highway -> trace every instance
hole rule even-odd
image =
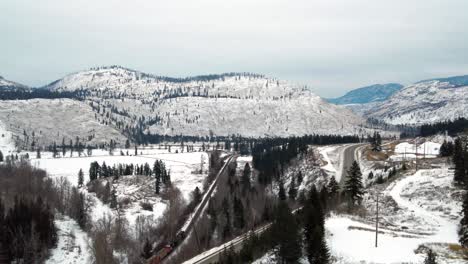
[[[340,165],[339,167],[340,169],[339,173],[341,173],[340,182],[339,181],[340,186],[343,186],[347,175],[347,171],[348,171],[352,164],[356,159],[356,150],[360,147],[364,146],[366,144],[353,144],[345,147],[343,149],[341,154]]]

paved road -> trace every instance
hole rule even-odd
[[[354,144],[352,145],[346,146],[343,151],[342,156],[340,160],[340,170],[341,176],[340,181],[340,185],[343,186],[347,175],[347,171],[348,171],[352,164],[356,159],[356,150],[360,147],[366,145],[364,144]]]

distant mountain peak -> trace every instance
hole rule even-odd
[[[349,104],[363,104],[373,102],[378,102],[386,100],[388,98],[403,87],[403,85],[396,83],[389,83],[385,84],[376,84],[369,86],[359,88],[352,90],[348,92],[343,96],[337,98],[327,99],[329,102],[340,105]]]
[[[436,81],[444,83],[449,83],[453,88],[465,86],[468,86],[468,75],[461,75],[459,76],[447,77],[443,78],[439,78],[423,80],[415,83],[417,84],[430,82],[434,82]]]
[[[2,89],[6,89],[10,90],[15,89],[26,89],[29,88],[25,85],[21,84],[8,80],[1,76],[0,77],[0,88]]]

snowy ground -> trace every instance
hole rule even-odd
[[[9,155],[15,150],[15,146],[12,133],[7,130],[5,124],[2,123],[2,121],[0,121],[0,150],[3,154],[4,156]]]
[[[119,148],[112,157],[107,151],[99,150],[93,151],[93,156],[86,156],[78,157],[76,152],[73,157],[66,157],[53,158],[51,152],[42,152],[42,159],[31,158],[31,164],[46,170],[51,178],[58,179],[63,176],[76,186],[78,182],[78,171],[82,168],[85,175],[85,183],[88,179],[90,162],[96,161],[100,164],[105,161],[110,166],[121,163],[132,163],[141,165],[147,162],[152,167],[155,160],[163,160],[170,171],[172,184],[181,190],[183,196],[187,201],[190,197],[190,193],[198,186],[202,190],[202,183],[208,170],[208,155],[204,152],[174,153],[177,148],[173,146],[171,154],[163,148],[153,147],[139,149],[138,156],[121,156]],[[152,194],[147,195],[154,185],[152,177],[140,176],[122,176],[118,182],[113,183],[119,201],[127,199],[128,203],[123,210],[132,231],[137,216],[151,217],[154,221],[162,216],[166,207],[166,201]],[[59,246],[54,251],[48,263],[86,263],[87,254],[78,254],[78,247],[72,247],[77,244],[83,253],[84,249],[85,232],[81,231],[74,221],[65,217],[61,219],[57,219],[56,223],[60,230]],[[115,213],[111,208],[96,197],[95,193],[89,193],[82,187],[92,205],[90,215],[92,220],[96,221],[107,215],[114,215]],[[144,201],[153,204],[153,211],[143,210],[139,204]],[[200,168],[202,155],[205,161],[203,174],[192,173]],[[75,234],[75,240],[69,234],[72,230]],[[134,154],[134,149],[128,149],[129,153]],[[35,157],[34,152],[29,155]],[[126,149],[121,150],[126,153]]]
[[[461,205],[461,193],[452,184],[453,174],[446,168],[429,170],[420,170],[413,174],[394,181],[381,192],[382,209],[380,223],[382,232],[379,236],[379,247],[375,248],[375,227],[372,208],[374,203],[372,199],[365,199],[365,206],[369,209],[368,216],[364,220],[356,217],[340,216],[334,215],[327,219],[326,226],[328,233],[328,243],[334,256],[338,259],[338,263],[422,263],[425,255],[415,253],[419,246],[423,244],[432,248],[438,252],[443,251],[438,258],[440,263],[466,263],[448,249],[449,243],[458,244],[457,228],[459,212]],[[376,193],[369,191],[372,195]]]
[[[58,240],[57,247],[51,251],[51,257],[46,262],[46,264],[57,264],[90,263],[91,259],[91,254],[89,246],[89,239],[87,234],[81,230],[77,223],[73,220],[66,216],[58,216],[55,221],[55,223],[58,229]]]
[[[46,152],[41,154],[41,159],[31,158],[32,165],[45,169],[51,178],[65,177],[75,186],[78,182],[78,171],[82,169],[85,176],[85,182],[89,180],[89,171],[90,163],[96,161],[100,164],[104,162],[109,166],[132,163],[141,165],[147,163],[152,167],[156,160],[163,160],[170,171],[172,183],[179,188],[186,199],[188,199],[191,191],[197,186],[201,188],[202,182],[206,175],[204,174],[192,174],[193,171],[200,168],[202,154],[205,159],[205,172],[208,168],[208,157],[206,153],[202,152],[174,153],[174,148],[171,153],[163,149],[153,148],[153,149],[138,150],[138,156],[120,156],[120,150],[115,151],[114,155],[110,156],[108,152],[102,151],[93,151],[93,155],[89,157],[85,156],[79,157],[75,152],[74,157],[52,158],[52,153]],[[128,149],[129,153],[134,153],[134,149]],[[35,153],[30,153],[30,157],[35,157]],[[127,149],[122,151],[126,153]],[[143,151],[143,155],[139,154]]]
[[[334,145],[330,146],[318,147],[317,150],[319,153],[324,163],[325,164],[321,166],[321,168],[330,173],[332,173],[336,178],[336,174],[339,169],[339,156],[340,152],[338,150],[343,146],[332,146]]]
[[[423,156],[429,158],[437,157],[441,144],[429,141],[425,142],[416,145],[415,143],[407,142],[403,142],[395,146],[394,150],[395,154],[390,157],[390,160],[396,161],[399,160],[406,160],[415,159],[416,156]]]

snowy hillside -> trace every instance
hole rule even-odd
[[[4,125],[0,119],[0,150],[4,155],[8,155],[12,153],[15,149],[15,146],[12,134],[7,130],[5,124]]]
[[[0,78],[0,90],[12,90],[25,89],[29,89],[27,86],[14,82],[4,79],[1,75]]]
[[[115,66],[90,70],[71,74],[44,87],[53,91],[71,91],[84,90],[88,92],[87,100],[92,101],[93,109],[113,124],[125,124],[131,127],[142,126],[144,130],[159,134],[205,136],[212,134],[224,136],[238,134],[245,136],[279,136],[313,134],[354,134],[359,132],[359,125],[363,123],[363,119],[353,114],[350,110],[327,103],[313,93],[306,87],[275,79],[249,73],[236,73],[180,78],[159,77]]]
[[[430,81],[420,82],[406,87],[396,93],[386,101],[367,110],[364,114],[387,122],[393,124],[413,124],[428,123],[453,119],[460,117],[468,117],[468,85],[461,83],[459,85],[449,82],[451,81],[431,80]]]
[[[125,143],[125,138],[119,131],[99,122],[100,121],[95,119],[95,115],[89,106],[81,102],[68,99],[35,99],[31,100],[10,100],[0,101],[0,124],[2,124],[3,129],[9,131],[16,142],[28,146],[34,141],[37,146],[47,146],[55,142],[60,145],[64,137],[67,143],[71,140],[75,141],[78,136],[81,142],[88,142],[92,144],[107,143],[112,139],[121,143]]]

